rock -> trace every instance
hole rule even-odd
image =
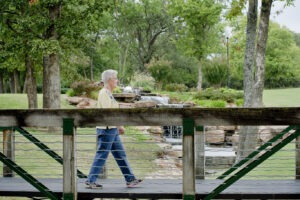
[[[97,103],[98,102],[92,99],[86,98],[85,98],[79,103],[78,103],[76,107],[79,108],[95,108]]]
[[[225,139],[225,132],[222,130],[213,130],[211,131],[206,131],[205,136],[206,134],[206,142],[212,144],[220,144],[224,143]]]
[[[137,108],[143,108],[156,107],[157,103],[156,102],[148,101],[136,101],[135,103],[134,101],[134,106]]]
[[[236,126],[219,126],[216,128],[222,130],[226,131],[230,131],[234,132],[237,128]]]
[[[76,105],[80,103],[80,102],[84,100],[84,98],[82,97],[67,97],[67,99],[66,99],[69,103],[71,105]]]
[[[163,134],[163,131],[161,127],[149,127],[147,130],[149,133],[161,135]]]

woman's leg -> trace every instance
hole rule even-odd
[[[92,166],[91,167],[87,180],[87,182],[91,183],[95,183],[97,179],[98,176],[102,170],[110,151],[112,147],[113,142],[115,137],[115,135],[110,133],[109,129],[97,129],[97,138],[98,140],[97,149]]]
[[[129,164],[122,142],[118,133],[118,131],[116,128],[116,135],[114,139],[114,141],[111,148],[112,153],[123,175],[127,183],[135,179],[135,176],[134,176]]]

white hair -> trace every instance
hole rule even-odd
[[[110,70],[106,70],[103,72],[102,73],[101,78],[102,76],[102,80],[105,86],[107,84],[109,79],[116,77],[118,73],[116,70],[108,69]]]

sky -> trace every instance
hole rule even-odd
[[[281,25],[286,27],[292,31],[298,33],[300,33],[300,0],[295,0],[294,2],[294,6],[291,6],[284,8],[284,2],[274,1],[273,6],[271,10],[271,15],[270,19],[280,24]],[[277,14],[276,13],[277,11],[281,11],[281,13]]]

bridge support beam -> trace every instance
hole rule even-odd
[[[190,118],[184,118],[183,121],[183,173],[183,199],[186,200],[194,200],[196,192],[195,189],[195,146],[194,142],[195,124],[194,120]]]
[[[205,179],[205,137],[204,126],[196,126],[195,141],[195,161],[196,175],[196,179]]]
[[[75,152],[76,154],[75,139],[75,134],[74,119],[70,118],[64,118],[63,121],[63,199],[66,200],[75,200],[77,199],[77,195],[76,168],[76,157]]]
[[[300,137],[299,135],[296,139],[296,147],[295,145],[296,151],[296,159],[295,157],[296,163],[296,170],[295,179],[299,179],[298,180],[300,179]],[[297,126],[297,130],[300,131],[300,126]]]
[[[14,140],[15,140],[14,132],[13,128],[9,128],[11,129],[3,129],[3,154],[8,158],[13,161],[15,160],[15,144]],[[13,177],[14,175],[13,170],[8,167],[9,166],[4,165],[3,168],[3,177]]]

